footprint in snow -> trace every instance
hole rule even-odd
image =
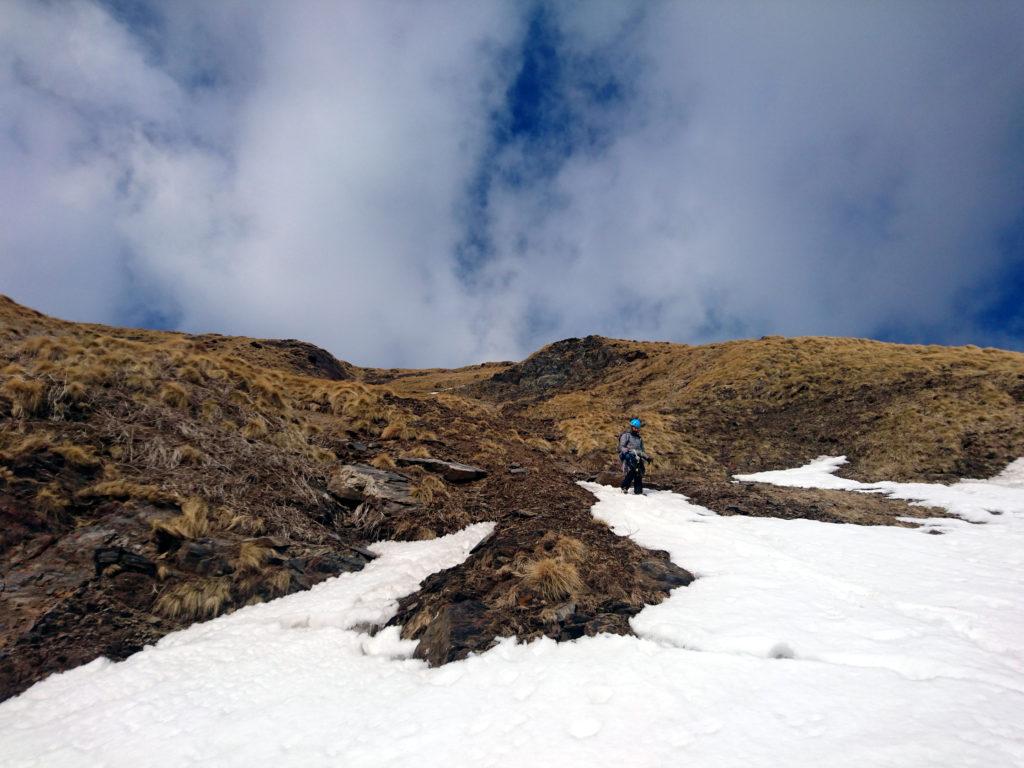
[[[603,704],[608,702],[613,696],[613,691],[610,687],[604,686],[593,686],[588,689],[586,695],[589,702],[593,704]]]
[[[569,728],[569,732],[574,738],[581,739],[589,738],[597,734],[600,730],[602,725],[600,721],[593,718],[582,717],[572,721]]]

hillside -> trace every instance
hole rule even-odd
[[[645,419],[645,440],[657,459],[650,478],[722,513],[908,525],[897,517],[935,515],[935,511],[882,497],[730,483],[731,474],[795,466],[821,454],[846,453],[849,478],[942,481],[993,474],[1024,452],[1024,355],[989,349],[903,346],[848,339],[761,339],[696,347],[590,338],[555,342],[520,363],[491,363],[454,370],[359,369],[305,342],[154,332],[63,322],[0,298],[0,569],[0,698],[11,696],[45,675],[104,655],[118,659],[191,622],[304,589],[337,573],[359,570],[373,557],[366,544],[383,539],[427,540],[487,520],[498,525],[463,564],[429,577],[392,620],[420,643],[416,653],[436,665],[488,647],[501,636],[571,638],[603,632],[630,633],[629,618],[693,578],[663,552],[646,550],[590,517],[591,496],[575,481],[611,476],[614,441],[627,415]],[[415,460],[429,457],[474,465],[486,475],[473,479]]]

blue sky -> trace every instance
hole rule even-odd
[[[522,357],[548,341],[587,333],[694,343],[767,334],[863,336],[903,342],[969,343],[1024,349],[1024,12],[1020,3],[660,2],[242,2],[116,0],[45,3],[12,0],[0,21],[0,224],[0,291],[48,313],[79,320],[310,340],[351,361],[373,365],[446,365]]]

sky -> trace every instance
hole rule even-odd
[[[312,341],[353,363],[380,366],[450,366],[523,357],[547,342],[587,334],[698,343],[771,334],[861,336],[893,341],[1024,348],[1024,6],[1018,2],[633,2],[626,0],[523,2],[274,1],[4,0],[0,28],[0,294],[70,320]]]

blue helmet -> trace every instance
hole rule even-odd
[[[632,418],[629,423],[632,427],[639,428],[642,426],[642,421],[638,418]]]

